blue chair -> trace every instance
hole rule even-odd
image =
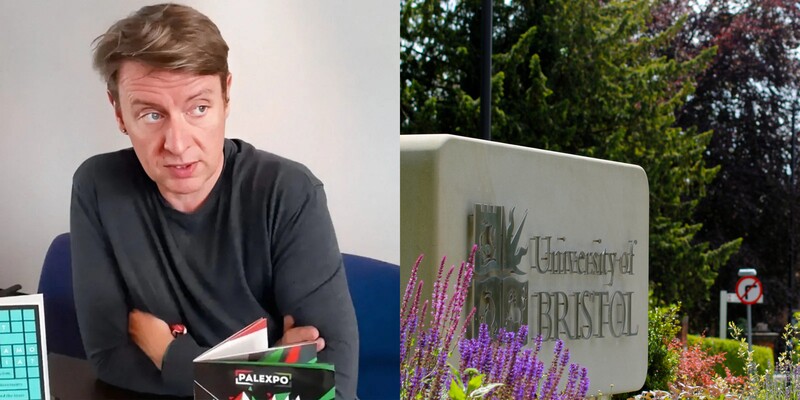
[[[56,237],[51,244],[45,257],[38,287],[38,292],[43,294],[45,318],[45,324],[47,331],[47,344],[48,352],[66,355],[71,357],[85,359],[86,355],[81,339],[74,304],[72,284],[70,238],[67,232]]]
[[[355,310],[358,326],[360,344],[359,349],[359,369],[357,395],[361,400],[384,399],[396,399],[400,398],[399,387],[399,329],[400,285],[399,266],[368,258],[349,254],[342,254],[349,287]]]

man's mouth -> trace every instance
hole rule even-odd
[[[167,167],[172,168],[181,169],[185,169],[190,167],[196,163],[194,162],[189,162],[191,163],[175,164],[170,164],[166,165]]]
[[[189,162],[191,163],[169,164],[165,165],[170,172],[171,170],[171,175],[175,178],[179,178],[179,179],[192,177],[195,167],[199,162]]]

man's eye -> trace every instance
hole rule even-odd
[[[142,118],[143,118],[145,122],[155,122],[160,121],[163,117],[159,114],[154,112],[150,112],[143,115]]]
[[[205,105],[199,105],[192,110],[192,114],[195,116],[201,116],[206,114],[206,113],[209,108],[209,106]]]

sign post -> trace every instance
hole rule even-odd
[[[719,326],[719,339],[726,339],[727,327],[727,306],[728,300],[727,291],[722,290],[720,293],[720,298]]]
[[[763,286],[759,279],[755,276],[755,270],[740,270],[738,275],[742,276],[736,284],[736,294],[738,298],[742,303],[747,305],[747,328],[748,350],[752,352],[752,316],[751,309],[752,305],[759,301],[763,295]],[[748,271],[752,271],[752,275],[745,275]]]

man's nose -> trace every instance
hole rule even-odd
[[[169,122],[165,136],[164,148],[172,154],[180,155],[190,146],[191,138],[190,126],[182,115],[178,114],[179,115],[169,118]]]

